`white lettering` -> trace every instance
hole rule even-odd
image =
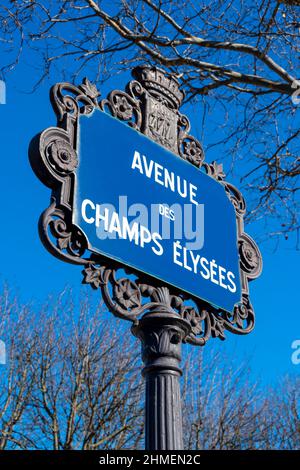
[[[90,206],[92,210],[95,210],[95,206],[93,202],[88,199],[85,199],[82,203],[81,209],[81,213],[84,221],[89,224],[91,224],[95,222],[95,221],[94,217],[87,217],[86,213],[86,209],[88,205]]]
[[[149,162],[144,154],[141,159],[141,154],[137,151],[135,151],[133,157],[131,165],[131,170],[138,170],[142,174],[149,178],[153,178],[156,183],[161,185],[173,192],[177,191],[177,192],[182,198],[187,199],[193,204],[198,205],[198,201],[196,200],[197,194],[197,186],[191,183],[177,175],[175,180],[175,174],[164,167],[160,164],[150,159]]]
[[[139,153],[140,152],[135,151],[131,167],[133,169],[137,168],[140,172],[142,174],[143,174],[143,170],[141,161],[141,157]]]
[[[227,274],[227,278],[230,284],[229,286],[228,284],[228,290],[233,293],[236,292],[236,285],[234,281],[232,280],[235,278],[234,274],[230,271],[228,271]]]

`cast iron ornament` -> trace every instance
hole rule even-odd
[[[185,337],[177,340],[197,345],[205,345],[210,336],[225,340],[225,329],[236,334],[247,334],[254,328],[254,312],[249,299],[249,282],[260,275],[262,268],[262,260],[259,249],[251,237],[244,232],[244,216],[246,209],[245,201],[239,190],[225,180],[222,164],[205,162],[203,149],[199,141],[190,134],[190,123],[188,118],[178,111],[185,95],[176,78],[155,67],[144,66],[135,68],[132,72],[134,79],[127,84],[125,91],[113,90],[106,99],[100,100],[97,88],[86,77],[81,85],[77,86],[67,83],[58,83],[52,87],[50,97],[52,105],[57,116],[57,126],[48,128],[33,139],[29,149],[30,162],[35,172],[42,182],[52,190],[51,204],[42,214],[39,221],[39,232],[42,242],[51,254],[64,261],[83,266],[83,283],[90,284],[92,288],[101,290],[104,301],[111,312],[116,316],[133,322],[133,331],[137,331],[139,320],[143,314],[159,312],[168,315],[172,318],[180,318],[187,325]],[[87,240],[80,229],[72,224],[72,217],[74,182],[74,171],[79,163],[77,154],[79,117],[90,114],[96,108],[109,113],[197,167],[221,183],[234,208],[236,216],[242,290],[242,298],[231,313],[221,310],[165,284],[158,280],[89,251]],[[164,338],[159,335],[153,339],[153,346],[165,344]],[[176,330],[171,327],[173,341],[169,344],[175,344]]]

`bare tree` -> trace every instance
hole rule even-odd
[[[267,425],[267,431],[264,437],[264,441],[266,448],[277,448],[289,450],[300,450],[300,381],[299,376],[293,377],[288,376],[281,379],[277,387],[272,389],[267,399],[267,405],[264,420]]]
[[[119,322],[104,317],[103,309],[99,308],[93,311],[87,299],[81,305],[79,313],[75,309],[70,291],[64,291],[57,299],[49,301],[36,313],[32,307],[19,307],[5,292],[2,299],[3,309],[1,313],[4,334],[9,352],[9,357],[0,382],[1,393],[0,414],[0,448],[67,449],[74,449],[123,448],[138,447],[143,435],[142,406],[140,398],[143,394],[139,368],[137,364],[138,355],[130,334],[120,330]]]
[[[299,376],[277,377],[278,385],[270,386],[261,384],[251,378],[251,372],[249,360],[243,359],[237,370],[232,365],[231,358],[219,352],[211,352],[207,355],[193,352],[187,353],[183,389],[184,411],[184,432],[186,448],[193,449],[240,450],[267,450],[274,449],[295,450],[300,449],[300,397]]]
[[[189,375],[185,377],[184,385],[185,407],[185,435],[187,448],[206,449],[227,450],[264,448],[264,440],[265,426],[260,426],[266,405],[263,394],[257,382],[249,380],[250,367],[245,359],[236,371],[232,365],[230,359],[216,351],[207,356],[190,354],[188,360],[189,365],[186,369]]]
[[[32,393],[33,405],[30,409],[31,420],[35,425],[37,435],[54,449],[70,449],[79,448],[92,450],[99,448],[124,448],[138,445],[142,435],[141,408],[139,398],[142,393],[139,369],[137,365],[137,353],[134,349],[129,332],[120,333],[120,327],[114,320],[101,318],[101,308],[93,313],[88,303],[83,302],[77,319],[67,295],[67,300],[60,299],[53,313],[44,318],[44,330],[38,339],[37,366],[39,373],[39,379]]]
[[[5,288],[0,297],[0,337],[6,342],[8,354],[7,364],[0,367],[0,449],[49,449],[58,450],[81,449],[85,450],[143,448],[143,408],[144,394],[138,341],[129,332],[124,324],[106,314],[102,307],[94,308],[85,295],[79,307],[75,305],[70,290],[65,290],[55,298],[50,298],[43,306],[24,305]],[[299,379],[295,377],[278,378],[279,386],[270,387],[261,385],[252,379],[249,361],[242,361],[238,369],[233,368],[231,358],[213,350],[190,349],[186,352],[182,388],[185,446],[189,449],[300,449],[300,394]]]
[[[28,320],[31,310],[29,306],[24,305],[20,305],[16,297],[12,298],[9,291],[6,287],[0,295],[0,330],[1,340],[6,344],[6,364],[1,366],[0,387],[0,450],[5,449],[8,445],[12,448],[25,448],[32,443],[30,437],[24,431],[23,425],[25,422],[26,408],[30,398],[36,378],[33,358],[34,356],[34,345],[35,339]]]
[[[208,159],[225,159],[227,168],[238,177],[250,203],[249,220],[261,220],[263,232],[273,236],[283,235],[286,239],[291,232],[299,230],[298,214],[299,164],[299,104],[300,88],[297,80],[299,47],[299,21],[300,5],[298,1],[256,0],[252,2],[229,0],[200,1],[194,2],[171,0],[133,0],[99,1],[89,0],[40,2],[36,1],[18,0],[3,5],[0,20],[2,35],[2,47],[7,57],[2,70],[4,74],[13,69],[23,53],[30,48],[34,58],[35,67],[41,66],[41,78],[50,73],[53,66],[66,80],[77,80],[78,75],[84,72],[100,84],[112,75],[142,62],[160,65],[180,78],[187,92],[186,102],[202,101],[199,123],[202,129],[212,129],[213,140],[203,133]]]

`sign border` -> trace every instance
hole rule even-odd
[[[254,240],[244,232],[244,217],[246,209],[244,198],[238,189],[225,180],[222,164],[205,162],[203,149],[199,141],[191,135],[189,119],[178,111],[184,95],[176,78],[155,67],[144,66],[135,68],[132,72],[134,79],[127,84],[125,91],[113,90],[106,99],[100,100],[97,88],[86,77],[79,87],[69,83],[58,83],[51,88],[50,97],[52,105],[57,117],[57,126],[48,128],[39,134],[30,142],[29,157],[32,168],[41,181],[52,190],[50,206],[41,214],[39,222],[39,234],[42,242],[51,254],[66,262],[83,266],[83,283],[90,284],[93,289],[101,289],[104,302],[114,315],[132,321],[136,327],[141,315],[147,311],[167,311],[173,315],[179,315],[191,325],[191,333],[185,338],[186,342],[197,345],[204,345],[211,336],[225,339],[225,330],[238,334],[246,334],[253,330],[255,317],[249,297],[249,282],[260,275],[262,268],[262,260],[260,252]],[[227,312],[180,290],[158,279],[88,250],[88,243],[82,231],[72,223],[75,171],[78,165],[78,141],[79,117],[93,113],[94,109],[99,109],[126,123],[132,127],[200,169],[220,183],[234,207],[236,216],[238,248],[240,263],[241,299],[231,312]]]

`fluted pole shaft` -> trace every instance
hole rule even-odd
[[[145,449],[150,450],[178,450],[183,449],[182,426],[182,411],[180,387],[180,378],[182,371],[180,367],[182,339],[187,335],[190,325],[177,315],[163,312],[152,312],[145,315],[133,330],[134,334],[141,340],[143,361],[145,365],[143,372],[146,382],[145,437]]]

